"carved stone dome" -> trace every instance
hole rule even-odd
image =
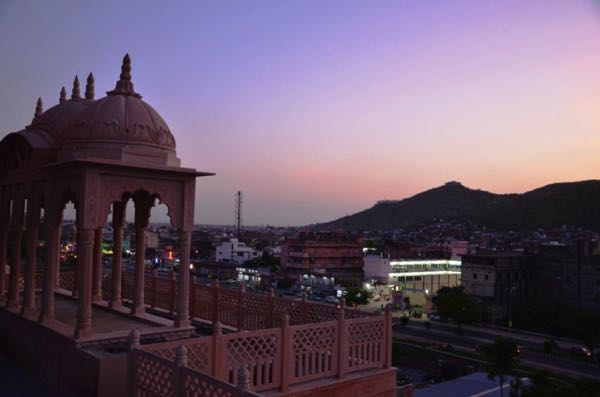
[[[106,97],[93,101],[83,101],[87,103],[70,122],[60,140],[61,146],[58,159],[65,160],[79,158],[117,160],[125,162],[172,166],[179,166],[180,162],[175,153],[176,145],[174,137],[163,118],[135,92],[131,78],[131,61],[128,53],[123,60],[120,78],[114,90],[108,92]]]
[[[145,146],[175,151],[175,140],[164,120],[149,104],[132,95],[110,95],[93,102],[76,117],[63,141],[63,145],[113,143]]]
[[[34,130],[43,131],[47,133],[55,140],[57,145],[61,145],[64,140],[65,136],[71,125],[81,111],[85,109],[92,101],[82,99],[79,95],[79,82],[77,77],[75,77],[72,96],[70,100],[66,100],[66,89],[63,87],[60,94],[60,100],[58,104],[43,112],[41,108],[41,99],[38,104],[39,108],[39,115],[36,108],[36,114],[30,126],[27,127],[28,130]]]

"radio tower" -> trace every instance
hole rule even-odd
[[[242,213],[242,192],[238,191],[235,196],[235,212],[236,232],[236,236],[238,239],[241,238]]]

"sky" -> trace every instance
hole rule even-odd
[[[69,91],[75,73],[82,78],[94,72],[97,95],[114,88],[124,53],[132,55],[132,78],[137,92],[162,115],[177,140],[177,152],[184,166],[217,174],[197,181],[195,222],[226,225],[234,222],[234,195],[242,190],[244,225],[301,225],[327,221],[371,207],[379,199],[401,199],[454,180],[474,188],[500,193],[523,192],[549,183],[600,178],[600,2],[588,0],[500,1],[321,1],[65,1],[0,1],[0,138],[30,123],[38,96],[46,109],[57,103],[62,85]]]

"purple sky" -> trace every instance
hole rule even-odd
[[[297,225],[329,220],[372,206],[377,199],[400,199],[451,180],[493,192],[521,192],[552,182],[599,178],[600,169],[600,5],[591,1],[393,1],[232,1],[198,2],[124,1],[0,1],[0,134],[21,129],[30,122],[38,96],[43,98],[45,109],[57,103],[61,85],[69,87],[75,74],[84,77],[91,71],[95,74],[97,95],[114,87],[123,54],[131,53],[135,88],[164,117],[174,134],[183,165],[217,173],[214,177],[198,179],[196,221],[203,223],[233,223],[234,192],[244,191],[244,224]]]

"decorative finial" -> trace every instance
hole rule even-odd
[[[59,103],[63,103],[67,100],[66,95],[66,90],[64,86],[63,86],[60,92],[60,96]]]
[[[71,99],[81,99],[80,94],[80,86],[77,74],[73,82],[73,85]]]
[[[90,72],[87,78],[87,81],[85,93],[85,99],[92,100],[94,99],[95,92],[94,91],[94,77],[92,73]]]
[[[43,111],[43,107],[42,100],[41,98],[38,98],[36,105],[34,116],[35,117],[39,116]]]
[[[121,69],[120,80],[117,81],[115,89],[107,92],[107,95],[118,95],[133,96],[137,98],[141,98],[141,95],[135,92],[133,84],[131,81],[131,60],[129,54],[126,54],[123,59],[123,61]]]

